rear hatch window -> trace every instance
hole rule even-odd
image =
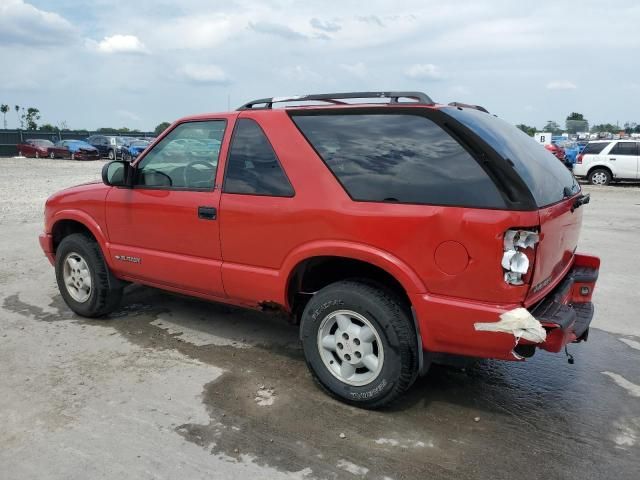
[[[457,120],[476,134],[501,156],[511,162],[514,168],[529,188],[539,208],[547,206],[561,201],[565,198],[579,192],[580,188],[572,173],[552,154],[540,145],[532,138],[514,126],[492,115],[473,109],[450,107],[440,109],[445,113]]]

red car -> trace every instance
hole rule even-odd
[[[28,139],[23,143],[17,145],[17,148],[19,156],[41,158],[45,157],[54,158],[69,158],[69,150],[65,148],[54,145],[51,141],[42,139]]]
[[[546,144],[544,147],[560,160],[564,160],[565,158],[565,152],[563,148],[557,145],[552,143],[553,144]]]
[[[406,390],[433,360],[446,354],[521,361],[540,349],[559,353],[568,343],[586,340],[594,310],[591,301],[600,263],[597,257],[576,253],[584,207],[589,200],[568,170],[519,129],[471,105],[437,105],[420,92],[357,92],[255,100],[233,112],[186,117],[176,122],[131,164],[118,160],[104,165],[103,182],[83,185],[54,194],[46,201],[45,228],[39,242],[54,268],[61,295],[75,313],[89,317],[104,316],[118,308],[126,284],[133,282],[215,301],[264,310],[282,309],[298,321],[306,361],[314,377],[326,391],[345,402],[368,408],[384,406]],[[288,108],[272,108],[279,102],[296,102]],[[373,97],[372,103],[352,103]]]

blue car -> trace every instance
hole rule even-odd
[[[122,157],[124,161],[132,161],[143,151],[149,146],[151,142],[144,140],[134,140],[122,148]]]
[[[86,142],[81,140],[61,140],[54,145],[57,147],[66,148],[69,152],[71,160],[96,160],[100,159],[100,155],[98,149]]]

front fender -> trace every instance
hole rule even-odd
[[[78,222],[88,229],[97,241],[103,253],[103,255],[109,267],[112,267],[108,250],[109,245],[107,236],[105,231],[95,219],[87,213],[81,210],[69,209],[65,209],[54,212],[47,222],[46,232],[52,233],[55,226],[58,222],[67,220]]]

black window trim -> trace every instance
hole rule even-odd
[[[513,168],[491,147],[468,128],[439,109],[430,108],[400,107],[388,105],[383,106],[342,109],[292,109],[287,112],[293,124],[352,201],[360,203],[370,203],[427,206],[436,206],[490,210],[534,211],[539,209],[528,187]],[[354,199],[337,176],[326,163],[323,157],[294,121],[293,116],[357,115],[364,114],[405,114],[424,117],[436,124],[456,141],[478,164],[491,180],[502,197],[504,202],[504,207],[480,207],[464,204],[417,203],[396,201],[390,202]]]
[[[224,118],[206,118],[208,119],[188,120],[181,121],[177,123],[159,139],[154,143],[153,148],[144,151],[144,155],[139,156],[133,166],[134,168],[132,189],[141,190],[159,190],[205,192],[212,192],[221,187],[216,184],[216,179],[221,157],[219,152],[218,158],[213,175],[213,184],[211,188],[181,187],[176,187],[170,186],[166,187],[156,186],[136,185],[135,182],[138,176],[139,169],[138,166],[150,152],[154,150],[160,142],[179,126],[189,123],[194,123],[216,121],[224,121],[224,126],[220,149],[221,151],[224,144],[224,138],[226,134],[228,125],[228,119]]]
[[[239,116],[236,119],[230,139],[225,161],[225,169],[221,189],[222,194],[250,196],[280,198],[294,198],[296,195],[296,190],[280,160],[270,139],[260,124],[256,119],[249,116]],[[225,185],[227,177],[227,173],[230,162],[229,161],[235,137],[241,119],[253,121],[256,124],[263,134],[272,151],[277,162],[293,193],[290,195],[278,195],[259,193],[252,193],[230,192],[225,191]]]

